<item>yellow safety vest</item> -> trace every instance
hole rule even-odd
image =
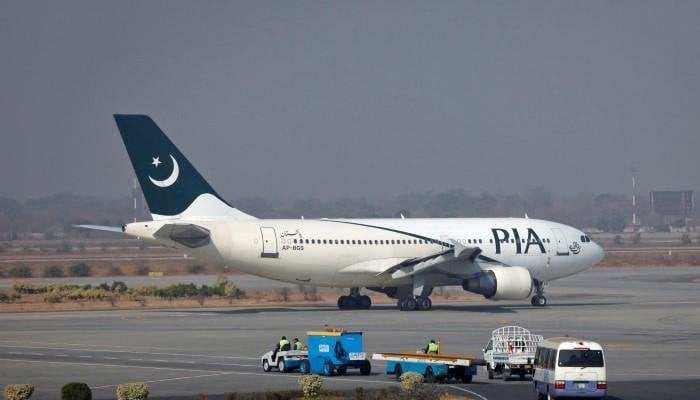
[[[436,343],[429,343],[428,346],[428,353],[433,353],[437,354],[438,352],[439,347],[438,346]]]
[[[303,349],[303,345],[302,342],[298,341],[299,342],[296,342],[295,346],[295,350],[301,350]]]
[[[283,347],[283,346],[288,345],[291,343],[288,340],[284,339],[279,341],[279,347],[281,351]]]

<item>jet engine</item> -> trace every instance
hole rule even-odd
[[[530,296],[533,284],[531,275],[526,268],[517,266],[511,267],[496,267],[492,269],[483,271],[467,279],[463,280],[462,285],[464,290],[482,295],[486,298],[493,300],[517,300],[524,299]]]

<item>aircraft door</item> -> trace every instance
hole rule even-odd
[[[569,251],[568,244],[567,240],[561,229],[557,228],[551,228],[554,238],[556,245],[557,255],[569,255]]]
[[[276,233],[274,227],[261,227],[262,242],[263,248],[262,247],[261,257],[270,258],[278,258],[279,256]]]

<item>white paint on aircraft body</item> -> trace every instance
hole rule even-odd
[[[437,265],[424,273],[424,277],[433,286],[461,284],[462,280],[479,272],[501,266],[520,266],[526,268],[534,278],[544,282],[569,276],[591,267],[602,259],[603,251],[595,242],[581,242],[583,232],[565,225],[544,220],[512,218],[436,219],[343,219],[334,220],[284,219],[274,220],[252,219],[240,219],[229,217],[189,218],[162,220],[127,224],[125,232],[130,235],[153,239],[218,264],[227,265],[242,272],[281,281],[333,287],[378,287],[411,285],[411,276],[397,279],[382,271],[400,262],[433,255],[448,250],[452,239],[467,247],[479,247],[482,255],[473,261],[461,259]],[[166,223],[195,224],[210,231],[211,242],[202,248],[190,249],[173,242],[154,238],[153,233]],[[500,229],[509,232],[509,242],[501,244],[498,252],[493,229]],[[534,243],[525,251],[529,228],[543,241],[544,252]],[[580,244],[579,254],[561,251],[574,242]],[[520,253],[513,237],[513,230],[519,233]]]

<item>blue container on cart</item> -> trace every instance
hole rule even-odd
[[[331,330],[324,331],[308,331],[308,356],[309,368],[311,373],[329,376],[337,374],[342,376],[346,373],[348,368],[355,368],[359,369],[362,375],[368,375],[371,371],[371,366],[369,362],[366,358],[366,354],[363,350],[363,339],[362,332],[354,332]]]

